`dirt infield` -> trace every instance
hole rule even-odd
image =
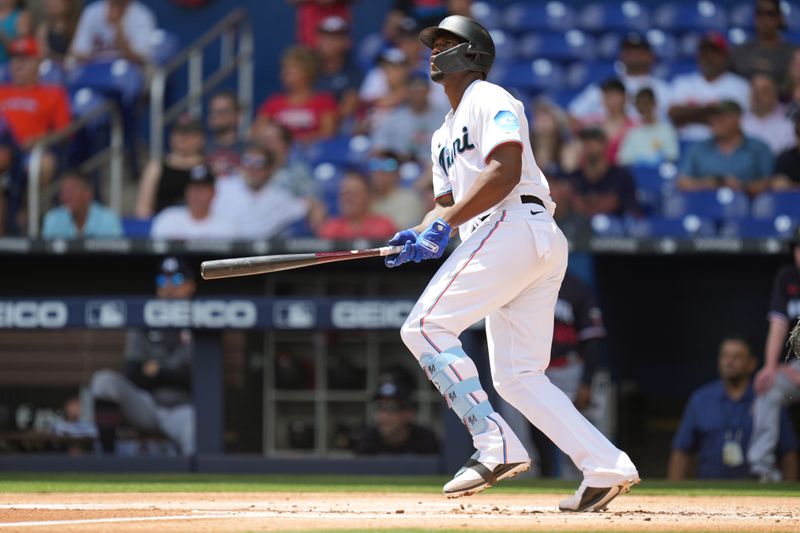
[[[627,495],[616,500],[609,511],[596,514],[563,514],[555,507],[564,494],[505,494],[488,492],[459,500],[449,500],[437,495],[406,493],[211,493],[71,494],[3,494],[0,498],[0,531],[49,532],[169,532],[320,531],[340,529],[376,530],[398,528],[485,530],[498,531],[767,531],[774,532],[800,530],[800,511],[797,498],[749,497],[688,497]]]

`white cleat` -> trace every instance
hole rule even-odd
[[[618,496],[629,492],[632,487],[640,482],[640,477],[634,477],[623,481],[611,487],[595,488],[597,487],[590,487],[582,483],[576,492],[570,497],[560,502],[559,509],[566,512],[593,512],[604,511],[612,500]]]
[[[530,460],[519,462],[500,464],[491,469],[475,459],[476,453],[455,475],[453,479],[444,486],[443,492],[446,497],[453,498],[472,495],[480,492],[500,481],[512,478],[529,469],[531,464]]]

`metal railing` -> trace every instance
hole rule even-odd
[[[43,161],[47,148],[62,143],[74,134],[103,116],[110,115],[110,142],[108,147],[96,153],[80,165],[80,171],[88,173],[94,171],[108,160],[109,166],[109,205],[116,213],[121,213],[122,198],[124,129],[121,115],[116,105],[110,100],[105,100],[76,120],[72,121],[69,125],[39,140],[31,149],[29,161],[27,195],[28,215],[28,238],[35,238],[39,235],[40,215],[42,210],[41,183]]]
[[[250,125],[253,103],[253,77],[254,73],[253,56],[253,35],[251,23],[245,8],[238,8],[221,20],[184,50],[165,64],[155,69],[150,82],[150,149],[149,153],[151,160],[160,160],[164,153],[164,135],[166,127],[187,111],[194,117],[202,117],[202,100],[205,95],[212,91],[234,72],[238,72],[238,98],[241,111],[240,130],[244,133]],[[170,75],[185,64],[187,65],[188,87],[188,94],[166,108],[165,95],[167,81]],[[219,67],[204,79],[204,51],[218,40],[220,44],[220,58]]]

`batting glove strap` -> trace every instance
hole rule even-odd
[[[412,260],[413,258],[413,245],[417,242],[418,234],[414,229],[407,229],[396,233],[388,242],[389,245],[394,246],[403,245],[403,250],[398,254],[389,255],[385,259],[385,265],[390,268],[396,267]]]
[[[415,252],[413,259],[416,263],[426,259],[438,258],[442,256],[449,241],[452,230],[451,226],[441,218],[438,218],[420,234],[414,246]]]

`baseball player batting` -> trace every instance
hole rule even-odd
[[[455,227],[459,230],[461,242],[430,281],[401,329],[401,338],[471,434],[476,452],[444,487],[444,494],[452,498],[474,494],[529,469],[530,460],[524,447],[503,418],[494,410],[479,380],[477,368],[460,344],[459,333],[485,317],[493,383],[498,393],[540,429],[575,462],[585,478],[575,494],[559,504],[562,511],[596,511],[605,509],[610,501],[640,481],[637,470],[627,455],[615,447],[577,411],[573,404],[544,374],[549,362],[556,299],[567,266],[568,242],[552,218],[555,209],[545,178],[533,159],[524,107],[504,89],[485,80],[495,57],[495,45],[486,29],[468,17],[449,16],[437,26],[423,29],[418,38],[431,50],[430,79],[443,85],[452,107],[440,129],[432,137],[433,180],[436,205],[419,226],[398,232],[388,243],[403,246],[401,253],[386,257],[387,267],[441,257]]]

